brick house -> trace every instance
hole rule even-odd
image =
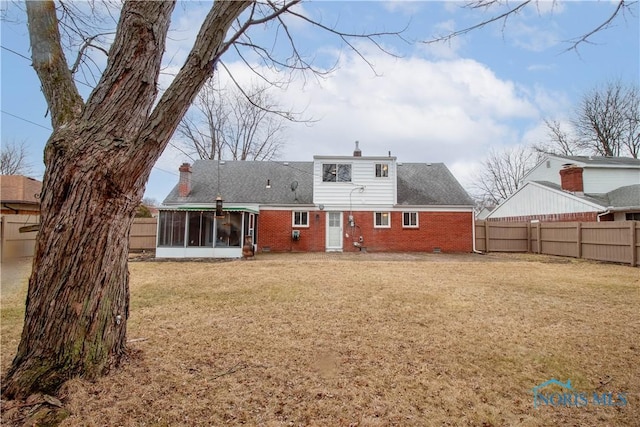
[[[493,221],[527,221],[536,220],[548,222],[559,221],[613,221],[640,220],[640,159],[617,157],[573,156],[547,156],[526,175],[522,186],[487,215],[486,219]]]
[[[314,156],[313,162],[260,161],[226,161],[202,160],[180,166],[180,181],[160,206],[156,257],[241,257],[241,244],[249,240],[257,251],[288,252],[359,251],[417,251],[470,252],[473,248],[473,202],[444,164],[401,163],[391,156],[362,156],[357,146],[353,156]],[[222,208],[216,213],[216,199],[223,199]]]

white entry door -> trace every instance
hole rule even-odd
[[[343,228],[342,219],[343,217],[342,212],[327,212],[326,251],[342,251],[343,245],[343,241],[342,236]]]

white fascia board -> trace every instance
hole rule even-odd
[[[259,205],[259,210],[275,210],[288,211],[315,210],[319,209],[317,205],[311,204],[306,204],[284,205],[274,204],[272,205]]]
[[[388,161],[395,161],[398,159],[394,156],[363,156],[359,157],[351,156],[323,156],[317,155],[312,158],[315,160],[348,160],[352,161],[365,160]]]
[[[470,205],[436,205],[432,206],[418,205],[395,205],[393,211],[407,211],[430,212],[474,212],[474,206]]]

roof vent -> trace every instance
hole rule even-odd
[[[359,141],[355,141],[355,149],[353,155],[355,157],[361,157],[362,155],[362,153],[360,149],[359,148]]]

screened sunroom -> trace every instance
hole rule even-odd
[[[156,256],[162,258],[240,258],[242,254],[242,246],[246,241],[255,246],[256,240],[257,211],[249,208],[239,208],[225,207],[220,216],[216,216],[215,208],[203,208],[189,207],[163,210],[159,211]]]

